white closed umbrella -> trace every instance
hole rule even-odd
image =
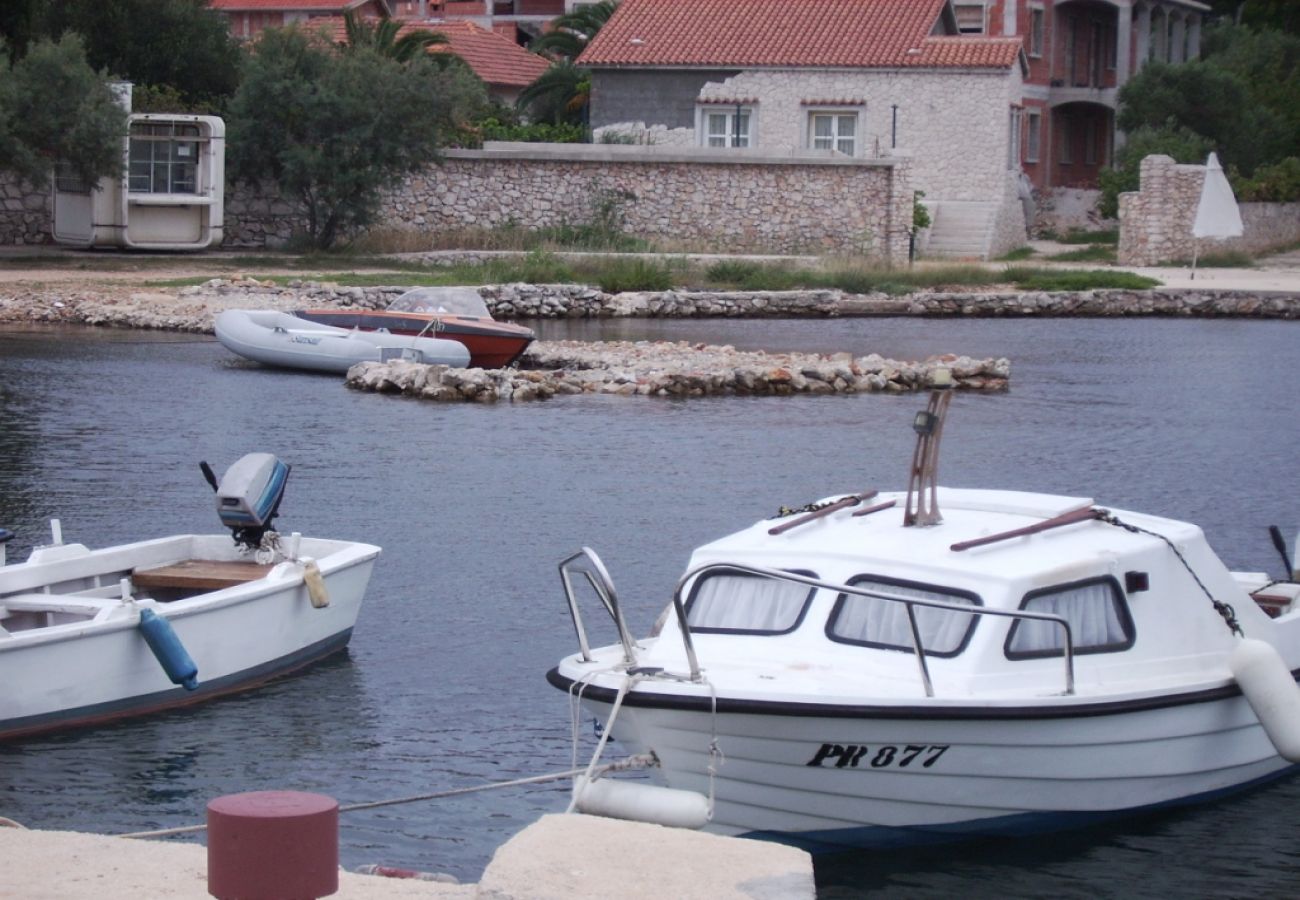
[[[1244,230],[1238,206],[1230,185],[1215,153],[1211,152],[1207,159],[1205,177],[1193,225],[1194,249],[1191,276],[1194,280],[1200,239],[1208,237],[1218,239],[1241,236]]]

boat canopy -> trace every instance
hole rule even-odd
[[[406,292],[390,303],[386,310],[390,312],[397,312],[450,315],[490,319],[491,315],[484,301],[476,289],[469,287],[421,287]]]

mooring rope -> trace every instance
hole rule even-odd
[[[446,798],[503,788],[542,783],[574,777],[590,770],[584,766],[568,770],[506,781],[453,789],[385,800],[358,803],[340,806],[339,813],[349,812],[422,801]],[[164,829],[120,834],[115,836],[126,838],[153,838],[205,831],[208,826],[204,824]],[[647,755],[629,757],[599,766],[597,770],[599,774],[647,767],[655,761]]]
[[[1157,538],[1165,543],[1209,600],[1218,614],[1223,618],[1230,631],[1240,637],[1244,634],[1236,618],[1235,611],[1231,605],[1216,599],[1175,545],[1168,537],[1153,531],[1122,521],[1110,512],[1104,512],[1098,516],[1100,521],[1116,526],[1133,533],[1140,533]]]

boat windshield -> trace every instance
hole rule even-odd
[[[423,287],[408,291],[391,302],[387,309],[391,312],[397,312],[452,315],[483,318],[491,318],[485,303],[476,289],[469,287]]]

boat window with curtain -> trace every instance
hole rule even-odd
[[[814,592],[813,588],[806,585],[738,572],[716,572],[698,579],[692,589],[686,605],[686,618],[692,632],[717,633],[775,634],[788,633],[796,628]],[[800,571],[794,574],[816,577],[812,572]]]
[[[914,651],[913,638],[905,601],[843,594],[837,599],[826,632],[832,640],[886,649]],[[956,656],[965,647],[978,616],[953,610],[913,605],[917,627],[926,656]],[[969,605],[982,605],[979,597],[974,593],[864,575],[850,579],[849,585],[879,592],[884,595]]]
[[[1032,592],[1025,596],[1020,608],[1026,611],[1061,616],[1069,624],[1076,654],[1120,651],[1131,647],[1134,641],[1134,626],[1118,582],[1111,578],[1100,578]],[[1040,621],[1018,620],[1011,626],[1005,646],[1006,656],[1010,659],[1040,658],[1064,655],[1064,631],[1056,624]]]

